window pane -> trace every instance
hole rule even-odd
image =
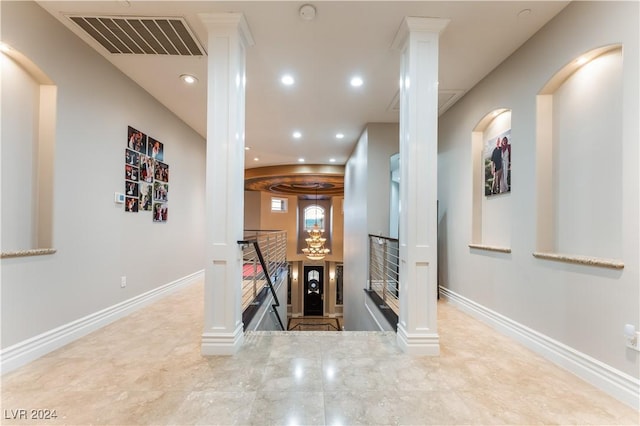
[[[316,223],[321,229],[324,229],[324,209],[318,206],[311,206],[304,209],[304,229],[307,230],[312,229]]]
[[[272,197],[271,200],[271,211],[274,212],[286,212],[287,210],[287,199],[281,198]]]
[[[338,265],[337,264],[335,273],[336,281],[336,305],[343,305],[343,265]]]

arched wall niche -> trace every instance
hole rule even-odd
[[[54,166],[57,88],[52,80],[32,61],[22,53],[4,43],[0,43],[0,55],[2,78],[2,160],[2,258],[50,254],[55,253],[53,246],[53,220]]]
[[[487,168],[487,153],[493,149],[493,143],[499,136],[503,136],[511,130],[511,110],[507,108],[497,108],[485,115],[478,123],[472,131],[472,168],[473,172],[472,193],[472,231],[470,248],[508,253],[511,253],[511,201],[510,192],[487,196],[485,190],[487,179],[491,172]]]
[[[622,136],[623,62],[622,45],[608,45],[588,51],[571,61],[550,78],[537,96],[536,151],[537,219],[536,257],[553,260],[619,269],[625,266],[620,260],[622,256],[622,199],[623,178],[622,167],[623,145]]]

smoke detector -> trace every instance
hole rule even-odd
[[[316,15],[316,9],[313,5],[309,4],[304,4],[306,5],[301,6],[299,10],[299,14],[302,19],[305,20],[310,21],[315,19]]]

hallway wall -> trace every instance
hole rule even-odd
[[[440,284],[456,294],[617,370],[637,380],[640,376],[640,353],[626,348],[623,327],[627,323],[640,327],[639,173],[638,82],[638,19],[638,2],[573,2],[539,32],[442,116],[439,123],[439,180]],[[556,72],[583,53],[598,47],[618,43],[623,44],[623,62],[621,110],[610,113],[620,115],[622,128],[614,127],[621,122],[601,114],[600,128],[621,132],[622,142],[600,139],[595,144],[621,143],[622,153],[618,159],[601,159],[601,169],[596,168],[580,184],[588,188],[598,180],[612,178],[610,185],[621,187],[622,201],[618,206],[600,203],[598,192],[590,193],[590,208],[582,210],[579,216],[561,217],[559,223],[590,217],[593,211],[605,209],[610,220],[618,220],[622,231],[620,251],[609,255],[624,261],[624,269],[617,270],[534,259],[539,231],[536,226],[537,196],[536,155],[536,95]],[[469,249],[468,245],[472,240],[472,153],[471,133],[482,118],[497,107],[511,109],[513,184],[512,192],[501,196],[510,203],[510,254]],[[585,137],[573,141],[582,145],[581,150],[590,150]],[[620,178],[606,172],[609,166],[622,173]]]
[[[363,289],[367,288],[368,274],[368,234],[387,235],[389,226],[390,192],[390,157],[399,151],[399,132],[397,123],[370,123],[362,134],[345,167],[344,236],[344,325],[346,330],[381,330],[365,306],[366,296]]]
[[[34,2],[2,2],[2,39],[36,63],[57,85],[57,120],[54,174],[53,245],[58,253],[46,256],[2,259],[2,345],[3,349],[198,272],[203,268],[205,144],[203,139]],[[132,126],[164,143],[164,160],[170,167],[169,215],[167,223],[153,223],[151,212],[126,213],[123,204],[114,204],[114,192],[124,193],[124,158],[128,126]],[[7,122],[3,113],[2,128],[29,125],[21,122]],[[3,91],[3,110],[15,102]],[[127,276],[127,287],[120,288],[121,276]],[[2,192],[2,203],[13,203]],[[16,161],[3,156],[2,161]]]

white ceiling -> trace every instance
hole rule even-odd
[[[38,3],[200,134],[206,137],[206,57],[155,55],[111,54],[69,19],[67,15],[97,15],[183,17],[206,49],[206,33],[197,13],[240,12],[244,14],[255,42],[247,51],[246,132],[247,168],[296,163],[299,157],[304,157],[307,164],[329,164],[329,158],[336,158],[336,165],[345,163],[367,122],[398,122],[398,112],[393,103],[398,91],[399,53],[390,47],[404,16],[449,18],[451,22],[441,35],[439,73],[440,113],[449,107],[567,5],[568,1],[443,1],[313,1],[318,13],[314,21],[300,19],[298,12],[304,1],[153,1],[139,0],[83,1],[46,1]],[[186,72],[200,78],[197,86],[187,87],[178,77]],[[287,71],[297,79],[293,87],[285,87],[280,82],[280,76]],[[364,85],[356,89],[349,86],[349,79],[356,72],[364,78]],[[294,130],[302,131],[302,138],[295,140],[291,135]],[[334,135],[340,131],[345,139],[337,140]]]

